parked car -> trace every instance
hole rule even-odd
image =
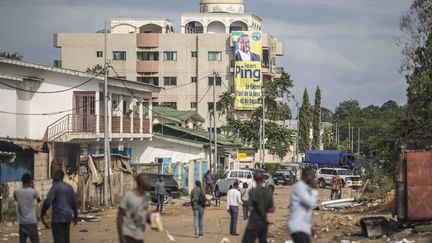
[[[273,179],[276,185],[280,185],[278,184],[285,185],[291,185],[294,183],[295,177],[295,176],[291,170],[277,170],[273,175]]]
[[[342,186],[345,187],[350,187],[357,188],[362,186],[362,181],[359,175],[353,175],[353,174],[350,170],[341,168],[321,168],[317,171],[316,176],[316,178],[318,182],[318,186],[321,188],[325,188],[326,186],[330,184],[332,177],[337,174],[335,173],[337,172],[339,176],[342,180]]]
[[[164,201],[167,202],[169,197],[176,198],[180,198],[179,187],[176,181],[174,180],[173,175],[163,175],[162,174],[165,185],[166,192]],[[156,202],[157,200],[154,193],[156,183],[159,179],[160,174],[149,174],[150,188],[150,192],[151,198],[153,202]]]
[[[250,186],[248,187],[253,187],[254,185],[253,175],[258,170],[245,169],[241,170],[232,170],[225,173],[222,178],[216,181],[215,188],[215,195],[218,197],[222,195],[226,195],[228,191],[233,185],[235,181],[239,181],[239,187],[242,187],[243,182],[245,182]],[[272,192],[274,192],[275,184],[272,177],[268,173],[264,173],[265,185]]]
[[[288,163],[280,165],[278,171],[289,171],[292,173],[293,177],[293,183],[301,179],[301,173],[302,169],[301,165],[303,165],[300,163]]]

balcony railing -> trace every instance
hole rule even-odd
[[[96,115],[90,115],[70,114],[63,117],[47,127],[44,139],[48,141],[54,140],[64,135],[69,134],[96,134],[97,131],[96,126]],[[123,123],[121,127],[121,117],[113,116],[111,120],[111,133],[114,134],[124,133],[125,134],[141,134],[141,121],[139,117],[134,117],[132,122],[130,117],[123,117]],[[142,133],[150,133],[150,120],[143,117]],[[104,118],[102,114],[99,119],[99,133],[104,133]]]

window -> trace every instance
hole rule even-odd
[[[97,57],[103,57],[103,51],[97,51],[96,54]]]
[[[231,26],[230,29],[230,33],[234,31],[242,31],[243,30],[242,26]]]
[[[216,77],[216,84],[217,86],[221,86],[221,77]],[[213,85],[213,81],[214,81],[213,77],[209,77],[208,79],[208,83],[210,86]]]
[[[159,52],[137,52],[137,58],[138,60],[149,61],[158,61],[159,59]]]
[[[208,52],[208,60],[211,61],[221,61],[222,59],[222,52]]]
[[[230,174],[230,178],[238,178],[238,172],[236,171],[231,171]]]
[[[193,58],[197,58],[198,56],[198,52],[196,51],[192,51],[191,54],[192,59]]]
[[[170,107],[176,109],[177,109],[177,103],[175,102],[162,102],[161,105],[166,107]]]
[[[126,60],[126,51],[113,51],[113,60]]]
[[[191,81],[192,83],[196,83],[197,81],[197,77],[191,77]]]
[[[244,171],[239,171],[238,173],[238,177],[241,178],[246,178],[245,173]]]
[[[165,51],[164,54],[164,60],[167,61],[176,61],[177,59],[177,52],[175,51]]]
[[[158,86],[159,86],[159,77],[146,77],[140,76],[142,77],[137,77],[137,81],[140,82],[148,84],[152,84]]]
[[[190,104],[191,109],[196,109],[197,107],[197,102],[191,102],[191,106]]]
[[[177,84],[177,77],[164,77],[164,85],[169,86],[176,86]]]
[[[209,112],[213,110],[214,104],[213,106],[213,102],[208,102],[208,110]],[[216,106],[217,111],[220,111],[221,109],[220,103],[218,101],[216,104],[217,108]]]

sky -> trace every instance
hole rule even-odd
[[[278,58],[278,66],[284,67],[294,80],[294,87],[292,91],[297,101],[301,102],[304,89],[307,88],[312,102],[316,87],[319,85],[322,93],[322,105],[333,110],[342,100],[357,99],[362,107],[373,104],[379,106],[388,100],[394,100],[401,104],[406,103],[406,84],[404,76],[399,73],[401,58],[400,49],[396,46],[395,37],[401,35],[398,26],[400,18],[409,7],[411,1],[405,0],[245,0],[245,12],[252,12],[263,18],[263,31],[270,33],[284,43],[285,55]],[[199,0],[30,0],[0,0],[0,51],[20,52],[26,61],[51,65],[54,59],[60,59],[60,50],[53,47],[53,33],[58,32],[85,33],[94,32],[103,28],[105,21],[112,17],[164,17],[174,21],[179,33],[180,12],[199,12]]]

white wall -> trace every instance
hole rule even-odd
[[[16,93],[15,89],[10,88],[0,84],[0,111],[7,111],[16,112]],[[16,137],[16,115],[11,115],[0,113],[0,120],[1,124],[0,129],[0,136],[4,137],[8,136],[12,137]],[[1,81],[11,85],[15,83],[8,80],[0,79]]]
[[[187,162],[193,159],[204,158],[206,156],[203,148],[198,148],[186,145],[164,141],[156,137],[153,137],[152,141],[132,141],[130,145],[132,152],[132,157],[131,159],[133,163],[150,163],[155,161],[155,158],[167,157],[171,157],[171,161],[174,162],[180,161],[183,162]]]

